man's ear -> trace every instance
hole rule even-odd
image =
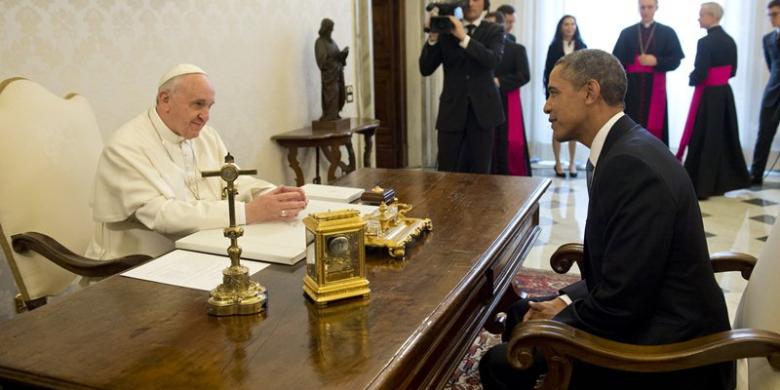
[[[585,86],[587,94],[586,97],[586,104],[592,104],[596,102],[600,97],[600,84],[595,80],[592,79],[587,82]]]

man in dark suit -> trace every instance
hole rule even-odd
[[[485,11],[489,6],[488,0],[469,0],[463,22],[452,16],[448,17],[454,27],[449,32],[443,33],[430,32],[419,59],[420,70],[423,76],[431,75],[441,64],[444,69],[444,81],[436,124],[438,132],[438,170],[445,171],[490,173],[494,132],[495,127],[505,121],[498,89],[494,83],[494,70],[501,60],[504,36],[503,29],[497,25],[483,20]]]
[[[512,33],[513,27],[515,23],[516,19],[515,12],[515,8],[509,4],[505,4],[500,6],[495,10],[503,14],[505,18],[504,24],[506,35],[506,39],[516,44],[516,37]]]
[[[765,60],[770,72],[770,77],[764,92],[760,114],[759,125],[759,130],[756,142],[751,170],[752,184],[762,185],[764,171],[766,167],[769,153],[780,119],[780,0],[773,0],[768,3],[768,15],[775,30],[763,36],[763,45]]]
[[[627,80],[622,66],[616,58],[601,50],[587,49],[569,54],[558,61],[550,76],[549,97],[544,108],[552,124],[555,138],[561,142],[576,140],[591,149],[587,172],[590,196],[584,242],[583,280],[562,290],[562,295],[535,302],[522,301],[509,311],[507,319],[508,328],[520,321],[552,318],[599,336],[621,342],[650,345],[679,342],[729,329],[725,300],[715,280],[709,257],[697,198],[687,173],[663,143],[622,112]],[[733,389],[733,364],[729,363],[661,374],[636,373],[608,370],[577,361],[574,367],[570,388],[639,389],[656,389],[671,385],[675,388]],[[528,371],[513,370],[506,362],[506,345],[502,344],[489,351],[480,363],[480,372],[485,388],[532,388],[536,377],[545,370],[543,359],[538,359]]]

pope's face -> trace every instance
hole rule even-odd
[[[215,102],[215,94],[212,84],[206,75],[200,74],[189,74],[182,76],[179,85],[169,92],[164,91],[159,94],[158,112],[165,123],[173,132],[186,139],[192,139],[198,137],[200,132],[209,120],[210,110]]]
[[[560,65],[554,68],[551,72],[548,87],[549,96],[544,106],[544,112],[548,115],[553,131],[555,140],[561,142],[573,140],[579,140],[581,131],[580,129],[586,118],[586,107],[587,89],[583,86],[575,86],[565,78]]]

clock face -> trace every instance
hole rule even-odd
[[[348,232],[325,237],[326,249],[324,252],[325,270],[325,278],[326,282],[331,282],[354,277],[359,275],[359,253],[358,249],[359,239],[358,232]]]

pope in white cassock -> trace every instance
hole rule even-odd
[[[202,178],[199,172],[218,170],[223,164],[227,149],[217,132],[211,126],[206,126],[211,108],[215,101],[215,92],[207,74],[196,65],[182,64],[174,67],[161,78],[155,105],[118,129],[106,146],[99,160],[95,182],[93,205],[93,217],[97,225],[86,255],[93,258],[106,259],[135,254],[158,256],[172,249],[174,240],[202,229],[221,228],[229,225],[228,202],[221,197],[223,184],[219,177]],[[236,223],[241,224],[294,219],[306,205],[307,201],[303,191],[296,187],[275,186],[267,182],[242,175],[236,182],[238,193],[236,201]]]

